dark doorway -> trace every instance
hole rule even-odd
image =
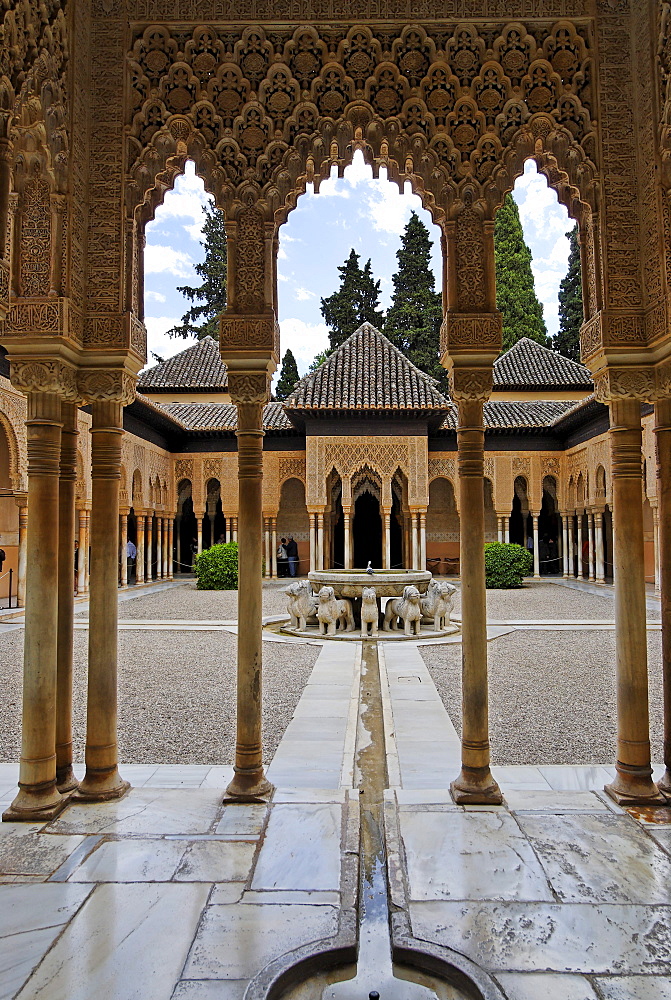
[[[394,495],[390,523],[390,561],[392,569],[403,568],[404,564],[403,557],[403,537],[402,518],[397,498]]]
[[[344,540],[344,515],[340,504],[337,509],[333,526],[333,568],[339,569],[344,567],[345,563]]]
[[[559,521],[553,496],[544,488],[542,506],[539,518],[539,558],[541,575],[556,575],[563,572],[563,561],[559,554],[559,547],[558,540],[560,533]]]
[[[370,560],[373,568],[382,568],[382,524],[379,502],[377,498],[366,492],[355,501],[353,522],[354,568],[365,568]]]
[[[180,519],[179,544],[178,560],[180,572],[189,572],[194,558],[192,547],[193,542],[197,540],[197,522],[194,514],[192,501],[191,497],[187,497],[183,502]]]
[[[525,521],[522,513],[521,500],[516,494],[513,499],[509,528],[509,537],[510,543],[514,543],[524,547],[526,543]]]

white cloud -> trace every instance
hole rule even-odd
[[[151,356],[152,351],[164,359],[179,353],[197,342],[194,338],[169,338],[166,332],[179,322],[179,318],[166,316],[152,317],[148,316],[144,319],[147,330],[147,350],[149,367],[156,363]]]
[[[161,245],[153,245],[148,242],[145,251],[144,269],[146,274],[170,274],[179,278],[186,278],[191,276],[193,272],[193,262],[189,254],[183,251],[174,249],[173,247]]]
[[[369,194],[367,202],[367,215],[372,222],[375,230],[396,235],[402,235],[412,211],[420,211],[422,207],[421,200],[416,194],[401,194],[395,184],[382,180],[369,182]]]
[[[280,246],[278,250],[277,260],[287,260],[288,256],[285,250]]]
[[[161,303],[165,303],[166,299],[166,296],[159,292],[150,290],[145,293],[145,301],[155,301]]]
[[[295,318],[287,318],[280,321],[281,337],[281,356],[290,348],[295,357],[300,375],[305,374],[314,357],[329,346],[327,327],[324,323],[310,324]]]
[[[304,288],[297,288],[295,293],[296,297],[299,301],[305,301],[316,298],[315,293]]]

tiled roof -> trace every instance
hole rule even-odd
[[[140,392],[157,391],[210,391],[214,389],[225,390],[228,384],[227,369],[221,359],[218,343],[212,338],[208,336],[176,355],[140,374],[138,386]]]
[[[591,376],[587,368],[551,350],[524,336],[494,363],[494,389],[524,389],[528,390],[557,389],[591,389],[593,385]]]
[[[491,401],[484,404],[484,423],[488,430],[512,430],[527,428],[549,428],[575,406],[575,402],[562,400],[550,401],[537,401]],[[440,427],[445,430],[456,430],[458,421],[456,406],[450,412]]]
[[[237,410],[235,404],[201,403],[168,403],[160,405],[162,409],[175,419],[186,429],[192,431],[209,431],[234,432],[237,427]],[[266,405],[264,409],[263,424],[265,430],[294,430],[293,426],[284,412],[282,403],[274,402]]]
[[[381,333],[369,323],[364,323],[314,372],[302,378],[284,404],[291,410],[319,409],[324,410],[438,410],[447,408],[449,403],[436,387],[434,380],[418,369]]]

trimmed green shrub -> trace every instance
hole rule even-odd
[[[523,578],[531,573],[533,568],[533,554],[518,544],[493,542],[485,545],[485,559],[486,587],[490,589],[508,589],[521,588],[523,584]]]
[[[205,550],[196,557],[195,568],[195,573],[197,580],[197,589],[206,590],[236,590],[238,586],[238,542],[229,542],[224,544],[216,544]]]

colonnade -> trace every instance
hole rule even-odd
[[[140,512],[135,513],[136,552],[135,561],[135,580],[137,584],[161,580],[172,580],[174,568],[174,544],[176,520],[175,516]],[[128,530],[128,513],[122,512],[119,521],[119,582],[122,587],[131,584],[128,574],[127,544],[129,539]]]
[[[409,508],[403,516],[403,526],[404,568],[420,570],[426,567],[427,549],[426,521],[427,507]],[[310,554],[309,559],[310,571],[321,570],[331,567],[333,561],[331,557],[333,526],[330,522],[331,514],[322,508],[308,508]],[[343,505],[344,555],[343,569],[354,569],[354,506]],[[391,528],[392,508],[386,505],[379,507],[382,525],[382,564],[380,568],[387,570],[392,568],[391,543]]]

